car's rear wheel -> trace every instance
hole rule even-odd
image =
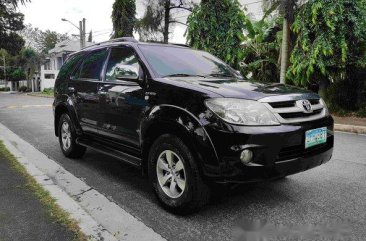
[[[77,144],[76,141],[77,136],[76,133],[74,126],[68,114],[64,113],[66,114],[62,114],[60,118],[58,128],[59,126],[58,134],[59,132],[59,141],[61,149],[63,153],[66,157],[75,158],[79,158],[83,156],[85,154],[86,148],[82,146]]]
[[[177,137],[172,135],[166,134],[158,138],[151,147],[149,155],[149,177],[156,195],[164,208],[174,213],[181,214],[188,214],[197,211],[205,205],[209,199],[209,188],[203,181],[193,154],[189,148],[185,145],[183,141]]]

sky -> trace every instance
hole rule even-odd
[[[19,10],[25,15],[25,24],[29,24],[42,30],[46,30],[49,29],[58,33],[79,34],[79,30],[74,27],[70,23],[61,21],[61,18],[65,18],[77,25],[82,18],[86,18],[86,29],[88,33],[91,29],[93,32],[94,41],[97,42],[108,40],[112,31],[112,23],[111,19],[112,7],[114,0],[32,0],[24,6],[21,6]],[[260,16],[261,12],[261,8],[260,1],[256,0],[240,0],[240,3],[247,6],[249,12],[253,14],[254,18]],[[176,25],[173,30],[173,33],[169,41],[177,43],[187,43],[184,34],[186,29],[184,26]],[[137,0],[137,13],[138,17],[143,16],[144,8],[143,0]],[[188,12],[183,11],[176,14],[180,21],[185,21],[188,14]]]

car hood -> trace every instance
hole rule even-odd
[[[243,80],[227,79],[212,79],[190,78],[170,78],[171,80],[175,80],[180,82],[180,83],[184,82],[186,84],[193,85],[200,88],[214,93],[223,97],[230,98],[241,98],[245,99],[258,100],[267,97],[272,96],[283,95],[296,94],[300,96],[311,94],[313,94],[313,92],[299,88],[294,86],[276,83],[268,83],[268,84],[256,82],[247,81]]]

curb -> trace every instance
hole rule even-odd
[[[79,226],[82,232],[92,240],[101,241],[115,241],[119,240],[126,241],[166,241],[162,236],[133,216],[83,181],[66,170],[60,165],[46,156],[30,144],[22,139],[2,124],[0,122],[0,138],[8,150],[18,159],[19,163],[25,167],[27,171],[37,182],[42,187],[47,190],[61,208],[70,214],[70,217],[79,222]]]
[[[335,130],[336,131],[347,132],[359,134],[366,134],[366,126],[359,126],[349,125],[339,124],[335,124],[334,128]]]

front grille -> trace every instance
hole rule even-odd
[[[293,101],[286,101],[274,102],[270,102],[268,103],[271,107],[276,109],[279,108],[286,108],[295,107],[296,105],[296,101],[292,100]],[[320,103],[320,100],[318,99],[309,99],[309,100],[312,105],[316,105]]]
[[[330,149],[333,145],[333,136],[328,136],[327,141],[326,143],[319,145],[306,149],[305,150],[304,144],[300,145],[286,147],[282,148],[278,155],[276,159],[276,162],[284,161],[302,157],[316,155],[324,152]]]
[[[295,106],[295,102],[293,101],[283,101],[281,102],[276,102],[268,103],[274,108],[286,108],[293,107]]]
[[[300,118],[304,118],[309,117],[320,114],[322,111],[322,109],[318,109],[320,110],[316,110],[311,113],[296,112],[294,113],[282,113],[278,114],[283,118],[285,119]]]
[[[274,114],[281,123],[297,123],[311,121],[323,118],[326,114],[326,110],[323,101],[321,101],[319,97],[312,96],[304,99],[310,101],[312,108],[312,113],[307,113],[301,105],[297,105],[297,101],[300,98],[291,98],[291,96],[281,96],[281,99],[275,96],[276,97],[268,97],[263,99],[259,101],[265,104]]]

